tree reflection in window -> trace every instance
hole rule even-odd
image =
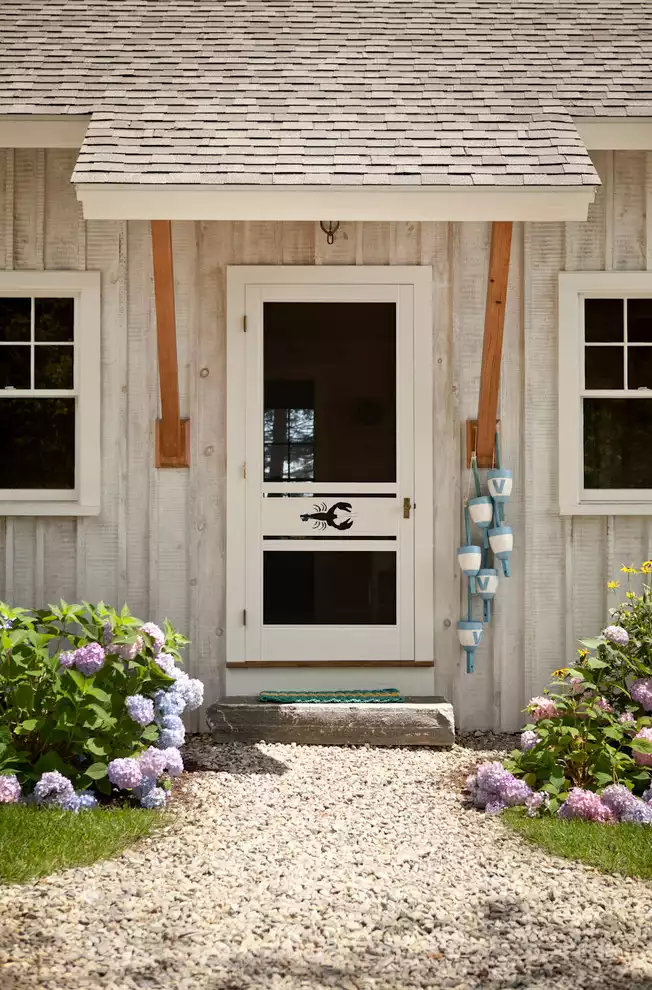
[[[313,481],[315,476],[315,423],[314,386],[312,382],[289,382],[265,381],[264,423],[264,477],[266,481]]]

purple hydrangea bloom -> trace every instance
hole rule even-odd
[[[147,622],[141,627],[141,631],[148,635],[153,641],[153,646],[155,653],[159,653],[162,649],[165,642],[165,635],[158,625],[152,622]]]
[[[69,797],[63,799],[58,806],[63,810],[70,811],[76,814],[80,809],[80,798],[75,792]]]
[[[167,764],[167,760],[164,752],[154,747],[150,747],[139,754],[138,759],[143,775],[150,776],[156,779],[164,773]]]
[[[534,730],[527,730],[522,733],[520,739],[520,747],[523,752],[527,752],[536,746],[539,741],[539,738]]]
[[[113,640],[113,632],[110,621],[106,620],[103,625],[103,644],[105,648],[109,647]]]
[[[500,793],[502,786],[513,776],[502,765],[499,761],[481,764],[476,771],[478,787],[484,789],[496,794]]]
[[[132,720],[144,727],[154,721],[154,704],[152,700],[141,695],[127,696],[125,703],[128,713]]]
[[[138,786],[141,783],[143,774],[139,762],[133,758],[119,758],[112,761],[108,764],[108,777],[111,783],[120,789],[128,790]]]
[[[652,677],[637,680],[631,687],[631,695],[634,700],[642,706],[645,711],[652,711]]]
[[[143,808],[150,809],[160,809],[166,806],[167,794],[163,788],[158,787],[154,787],[141,797],[140,803]]]
[[[138,636],[134,642],[130,644],[114,644],[111,648],[111,652],[117,655],[124,661],[132,660],[143,650],[143,642],[142,637]]]
[[[624,724],[629,724],[635,722],[635,718],[632,712],[626,711],[620,715],[618,719],[619,723]]]
[[[530,787],[521,779],[512,776],[512,779],[505,782],[500,789],[500,797],[506,806],[512,806],[523,805],[532,792]]]
[[[571,790],[566,800],[557,813],[559,817],[567,819],[579,819],[588,821],[609,822],[614,820],[613,812],[602,801],[596,793],[576,787]]]
[[[613,784],[606,787],[601,794],[601,800],[613,813],[620,820],[624,813],[635,806],[638,800],[624,784]]]
[[[0,629],[5,629],[5,630],[9,629],[13,626],[14,620],[6,617],[0,616]]]
[[[80,811],[85,810],[92,810],[98,807],[98,801],[95,795],[91,792],[87,790],[84,790],[78,793],[79,809]]]
[[[69,669],[75,665],[76,653],[75,651],[67,651],[61,653],[59,659],[59,663],[62,668]]]
[[[652,825],[652,807],[650,804],[637,800],[636,803],[625,812],[620,819],[622,823]]]
[[[37,804],[44,805],[63,807],[64,803],[70,801],[74,798],[74,789],[70,780],[59,772],[55,770],[43,774],[34,789],[34,799]]]
[[[496,797],[489,791],[478,787],[474,792],[472,796],[474,805],[476,808],[485,809],[488,803],[489,803]]]
[[[174,747],[169,747],[162,751],[162,752],[166,760],[166,767],[168,774],[172,777],[178,777],[183,771],[184,767],[181,755],[178,749]]]
[[[643,793],[642,798],[643,801],[648,803],[652,802],[652,787],[650,787]]]
[[[18,802],[21,796],[21,789],[20,784],[15,774],[2,774],[0,777],[0,804],[8,804]]]
[[[91,676],[98,672],[103,666],[105,661],[105,652],[103,647],[99,643],[91,642],[75,651],[75,665],[80,672],[86,676]]]
[[[606,639],[616,645],[623,646],[627,645],[629,641],[629,634],[623,627],[616,625],[609,625],[603,630],[603,634]]]
[[[500,798],[493,797],[485,806],[486,813],[492,815],[501,813],[508,805]]]
[[[652,753],[646,753],[633,751],[634,760],[641,766],[652,766]],[[636,739],[644,739],[652,742],[652,727],[644,727],[633,737]]]

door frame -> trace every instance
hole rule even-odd
[[[391,286],[411,293],[413,324],[414,484],[412,495],[414,506],[414,661],[433,663],[434,623],[434,558],[433,535],[434,510],[433,461],[433,356],[432,267],[425,266],[227,266],[226,322],[227,413],[226,438],[226,616],[225,623],[227,664],[245,664],[246,543],[247,489],[244,469],[246,445],[245,418],[242,412],[243,393],[247,383],[246,330],[247,286],[264,291],[265,286]]]

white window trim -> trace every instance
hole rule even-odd
[[[652,296],[652,272],[602,272],[563,273],[559,274],[559,373],[558,378],[559,400],[559,491],[560,513],[564,515],[652,515],[652,489],[623,489],[586,490],[583,484],[583,446],[582,413],[584,343],[583,324],[583,302],[585,298],[620,298],[628,296]],[[596,391],[591,396],[642,397],[639,391]]]
[[[101,427],[100,386],[100,272],[70,272],[60,271],[28,272],[0,271],[0,296],[19,296],[74,297],[76,302],[74,336],[75,350],[74,391],[33,390],[12,390],[11,396],[57,397],[75,394],[77,398],[75,463],[76,489],[60,491],[44,489],[0,490],[0,516],[72,516],[97,515],[100,511],[101,479],[100,431]]]

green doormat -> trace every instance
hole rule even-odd
[[[283,692],[265,691],[260,693],[258,697],[259,702],[269,702],[279,704],[308,703],[361,703],[391,703],[404,702],[404,698],[397,689],[386,689],[351,691],[315,691]]]

